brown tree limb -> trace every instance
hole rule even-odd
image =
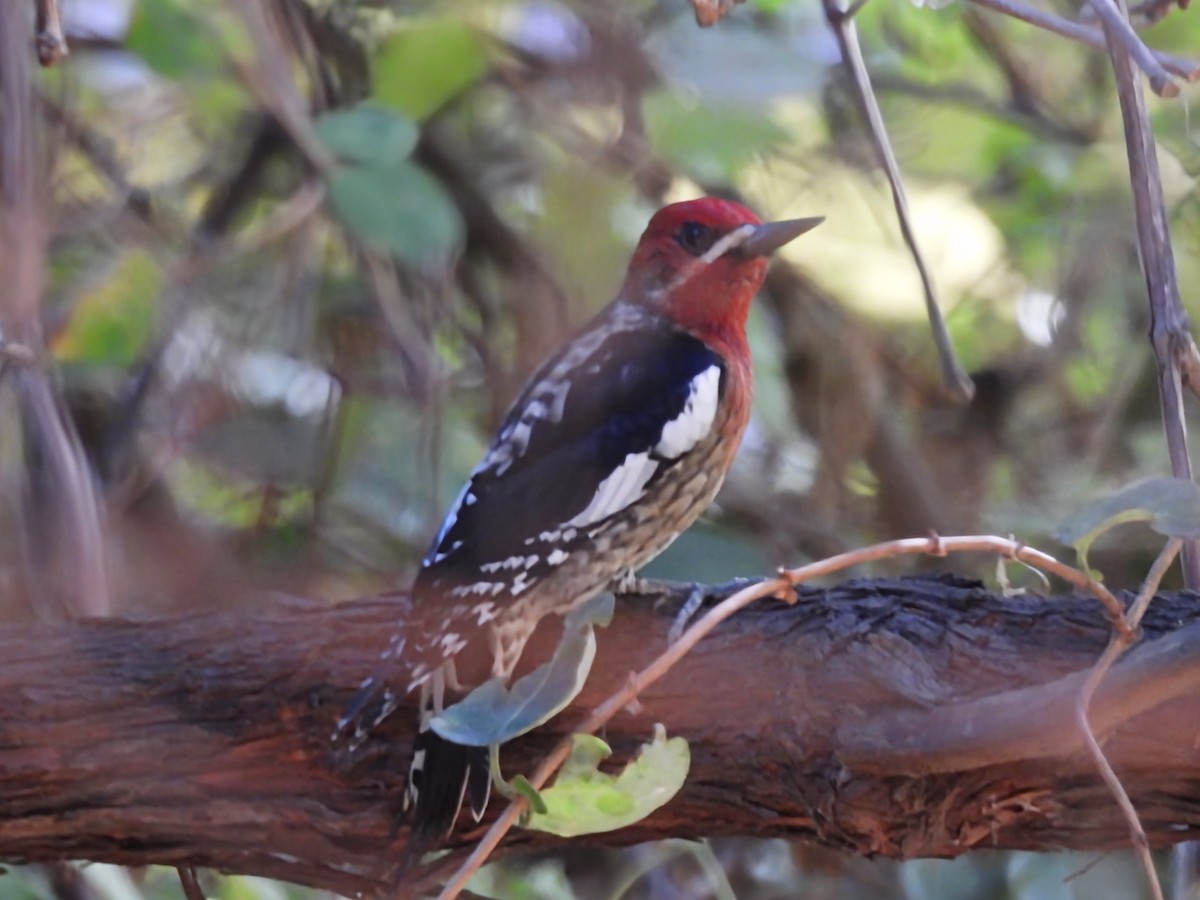
[[[795,608],[766,602],[725,623],[607,729],[620,765],[659,722],[691,742],[694,768],[681,795],[638,826],[592,840],[607,844],[706,835],[789,836],[858,852],[897,857],[956,856],[975,847],[1108,849],[1127,845],[1127,825],[1093,766],[1069,715],[1075,694],[1108,640],[1110,628],[1094,598],[1003,598],[965,581],[860,581],[803,596]],[[253,618],[227,613],[156,622],[88,621],[68,625],[0,628],[0,858],[37,862],[82,858],[133,864],[195,865],[282,878],[347,893],[380,889],[387,883],[387,860],[399,860],[405,833],[388,840],[415,716],[401,709],[359,750],[338,752],[328,744],[334,721],[394,627],[403,604],[375,599],[336,606],[281,600],[272,614]],[[1191,749],[1200,731],[1200,613],[1192,595],[1161,595],[1143,621],[1145,638],[1113,667],[1091,704],[1091,721],[1156,847],[1186,839],[1200,826],[1200,765]],[[551,725],[504,748],[506,772],[531,771],[551,745],[661,650],[671,618],[624,602],[612,626],[601,633],[597,667],[578,702]],[[545,847],[556,839],[524,832],[509,837],[511,850]],[[462,858],[480,832],[456,834],[448,865]],[[532,661],[545,655],[557,628],[545,628],[527,653]]]

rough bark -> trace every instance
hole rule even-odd
[[[958,855],[977,847],[1099,850],[1127,845],[1129,831],[1082,749],[1070,716],[1074,687],[1108,640],[1098,603],[1086,598],[999,597],[973,583],[946,578],[854,582],[804,596],[794,608],[767,602],[726,623],[607,730],[620,762],[661,722],[692,744],[693,768],[682,794],[637,827],[591,840],[612,845],[659,838],[728,835],[787,836],[861,853],[903,858]],[[311,601],[280,600],[269,615],[214,613],[166,621],[90,620],[67,625],[0,628],[0,857],[11,861],[100,860],[131,864],[184,863],[281,878],[350,894],[386,886],[388,861],[400,858],[404,833],[389,837],[414,717],[403,708],[354,754],[334,750],[329,738],[339,711],[372,665],[406,605],[377,599],[330,606]],[[1192,838],[1200,826],[1200,611],[1195,594],[1163,595],[1152,605],[1143,640],[1115,667],[1096,698],[1093,720],[1155,846]],[[548,746],[662,648],[671,618],[623,601],[613,624],[601,634],[598,660],[584,695],[553,724],[504,748],[506,771],[529,771]],[[547,847],[555,838],[522,832],[509,838],[513,849]],[[543,654],[556,629],[542,629],[528,655]],[[456,859],[472,843],[469,831],[454,837]]]

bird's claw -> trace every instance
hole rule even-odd
[[[667,642],[669,647],[678,642],[690,621],[702,607],[707,596],[707,586],[700,584],[696,584],[677,613],[668,632]]]

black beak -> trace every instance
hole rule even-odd
[[[814,228],[825,220],[823,216],[765,223],[756,227],[751,235],[732,251],[740,256],[748,257],[769,255],[780,247]]]

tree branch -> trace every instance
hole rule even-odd
[[[797,607],[771,603],[745,611],[715,632],[642,698],[639,712],[617,716],[606,733],[621,764],[660,722],[692,744],[693,768],[682,794],[638,826],[593,840],[608,844],[705,835],[784,836],[891,857],[956,856],[975,847],[1109,849],[1127,843],[1127,826],[1083,749],[1069,713],[1077,686],[1109,640],[1110,628],[1093,598],[1002,598],[966,581],[860,581],[803,595]],[[307,601],[280,601],[269,615],[207,614],[163,622],[86,621],[63,626],[9,626],[0,634],[0,858],[38,862],[80,858],[135,864],[196,865],[281,878],[346,893],[382,889],[402,848],[388,841],[416,714],[403,708],[354,753],[330,746],[334,721],[396,625],[400,603],[379,598],[330,607]],[[1144,640],[1114,667],[1092,702],[1091,719],[1155,846],[1185,839],[1200,825],[1200,765],[1191,751],[1200,719],[1200,610],[1191,595],[1162,595],[1149,607]],[[551,725],[504,748],[506,771],[530,771],[551,745],[660,650],[672,619],[642,604],[623,603],[612,626],[601,633],[598,666],[579,701]],[[540,629],[526,655],[535,663],[557,637],[557,627]],[[556,843],[548,835],[517,833],[505,846],[526,850]],[[480,831],[457,834],[449,861],[462,858]]]

